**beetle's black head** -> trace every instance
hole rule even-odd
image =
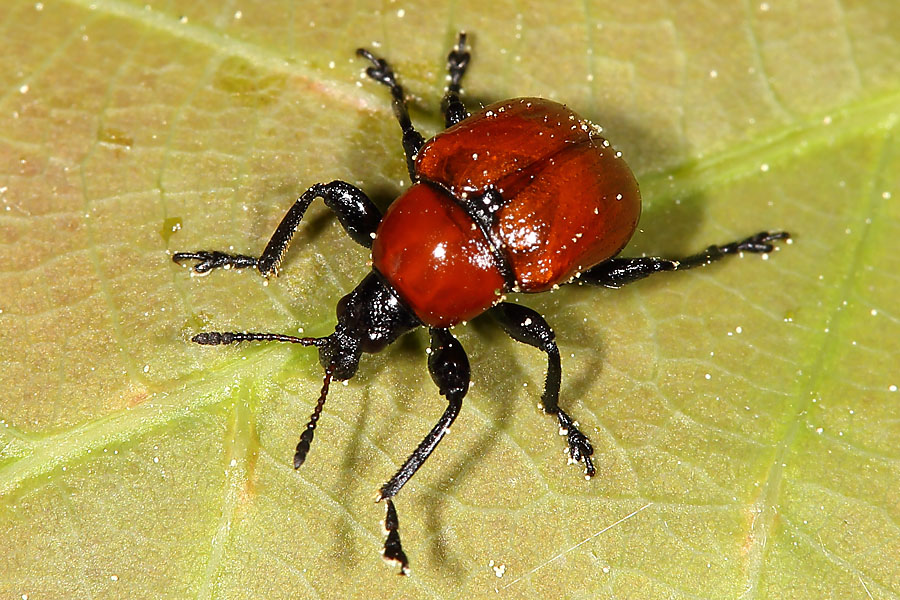
[[[329,386],[332,380],[347,380],[356,374],[362,352],[374,353],[383,349],[404,333],[422,324],[397,296],[395,292],[373,271],[354,290],[339,301],[336,309],[338,320],[334,333],[324,338],[305,338],[304,344],[317,346],[319,350],[319,359],[325,371],[322,389],[315,409],[302,435],[294,456],[294,467],[298,468],[304,463],[314,436],[314,431],[328,394]]]
[[[326,371],[330,370],[334,380],[347,380],[356,373],[362,353],[376,353],[388,346],[404,333],[423,324],[399,298],[396,293],[374,270],[357,287],[338,302],[336,310],[338,321],[334,332],[319,344],[319,360]]]

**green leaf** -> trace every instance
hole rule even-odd
[[[888,598],[900,595],[899,394],[900,194],[900,4],[880,1],[723,3],[438,3],[132,2],[125,0],[7,0],[0,5],[0,390],[0,596],[7,598]],[[216,272],[202,279],[171,263],[171,251],[207,248],[258,253],[295,197],[314,182],[342,179],[360,186],[383,208],[409,185],[386,90],[365,79],[353,49],[363,45],[389,58],[414,100],[413,118],[427,136],[439,130],[446,55],[459,29],[470,31],[475,54],[464,84],[469,105],[528,95],[557,99],[600,125],[638,173],[645,201],[641,227],[625,254],[682,255],[766,229],[789,229],[795,241],[768,257],[737,257],[699,271],[660,275],[617,291],[577,288],[520,299],[542,312],[557,331],[564,367],[562,403],[593,439],[598,476],[588,482],[565,459],[555,423],[536,408],[546,365],[540,353],[510,341],[490,323],[479,319],[455,331],[470,355],[474,384],[452,433],[397,498],[403,542],[412,562],[412,577],[400,580],[379,559],[383,510],[372,498],[445,407],[425,369],[423,332],[412,334],[382,354],[367,357],[349,386],[334,386],[307,463],[293,471],[292,450],[317,398],[322,375],[313,349],[272,346],[200,347],[188,341],[199,330],[257,330],[325,336],[333,326],[334,304],[367,272],[366,257],[319,202],[311,209],[279,276],[267,286],[252,272]]]

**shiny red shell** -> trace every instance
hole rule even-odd
[[[472,219],[444,190],[422,182],[413,186],[392,204],[379,226],[373,246],[373,265],[395,289],[420,320],[431,326],[446,327],[478,315],[499,300],[504,290],[504,280],[490,251],[489,244]]]
[[[445,328],[474,317],[498,302],[505,291],[541,292],[572,279],[576,274],[616,255],[630,240],[640,216],[640,196],[636,180],[624,160],[598,133],[595,127],[561,104],[538,98],[521,98],[493,104],[429,140],[418,153],[415,170],[420,181],[394,202],[382,220],[373,245],[373,265],[425,324]],[[491,188],[504,198],[486,237],[461,205]],[[512,272],[516,283],[510,287],[504,280],[492,250],[497,250]]]

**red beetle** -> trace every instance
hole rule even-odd
[[[294,468],[305,461],[331,380],[347,380],[356,373],[362,352],[379,352],[403,334],[421,326],[430,327],[429,371],[449,407],[398,471],[381,488],[377,499],[386,501],[384,558],[400,565],[402,574],[408,573],[408,562],[400,541],[393,498],[431,454],[457,416],[470,379],[467,355],[448,328],[486,312],[514,339],[540,349],[548,355],[548,370],[542,397],[543,410],[557,417],[560,429],[567,437],[570,460],[583,462],[587,478],[595,474],[592,444],[558,403],[561,373],[560,356],[552,329],[537,311],[505,301],[506,292],[542,292],[572,281],[616,288],[660,271],[675,271],[709,264],[731,253],[771,253],[774,241],[789,238],[787,232],[762,232],[738,242],[712,246],[697,254],[678,260],[652,257],[614,258],[630,240],[640,216],[640,193],[630,168],[593,125],[561,104],[539,98],[521,98],[495,103],[470,116],[459,98],[461,81],[469,60],[464,33],[448,57],[449,85],[442,104],[447,129],[426,142],[410,122],[403,91],[388,63],[362,48],[356,52],[372,63],[366,74],[390,89],[413,186],[390,206],[384,217],[362,191],[343,181],[312,185],[289,209],[260,257],[205,251],[173,254],[174,262],[196,260],[192,270],[201,274],[220,267],[256,267],[264,277],[273,276],[310,202],[321,196],[353,240],[372,250],[373,272],[338,302],[335,332],[324,338],[301,338],[273,333],[203,332],[191,339],[206,346],[248,341],[279,341],[317,347],[325,375],[320,397],[295,451]]]

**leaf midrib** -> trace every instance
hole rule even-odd
[[[857,203],[858,208],[853,214],[852,230],[859,231],[853,243],[848,245],[851,253],[838,284],[823,305],[833,307],[825,317],[816,351],[812,353],[808,368],[802,370],[809,375],[801,379],[794,397],[794,403],[785,413],[785,432],[775,445],[775,453],[761,488],[760,499],[749,507],[761,517],[754,520],[748,533],[754,539],[748,551],[749,572],[747,588],[740,598],[750,600],[759,596],[759,583],[765,571],[768,542],[773,536],[785,469],[789,461],[789,455],[795,450],[800,431],[816,398],[815,391],[820,388],[821,381],[833,369],[841,337],[839,333],[849,313],[841,309],[841,298],[847,298],[863,268],[863,259],[871,230],[881,203],[876,189],[880,174],[885,171],[889,136],[885,135],[876,165],[866,179],[870,183],[860,196],[869,201]],[[883,592],[888,588],[876,582]]]

